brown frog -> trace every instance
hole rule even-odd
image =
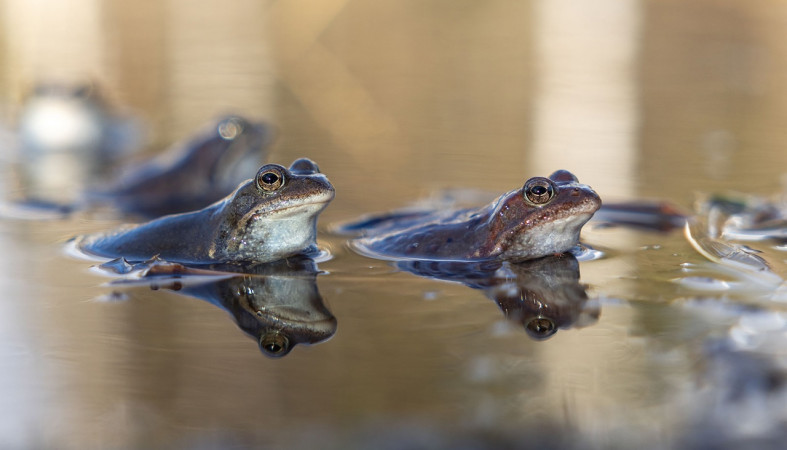
[[[375,258],[392,260],[411,259],[438,260],[485,260],[494,259],[514,261],[528,260],[566,252],[577,245],[581,228],[601,206],[601,199],[589,186],[579,183],[577,178],[568,171],[560,170],[547,177],[534,177],[526,181],[523,187],[506,193],[488,205],[478,208],[443,211],[409,211],[374,217],[353,225],[345,226],[345,230],[362,231],[362,236],[353,240],[350,245],[360,253]]]

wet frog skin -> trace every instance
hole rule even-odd
[[[254,178],[245,182],[226,198],[199,211],[167,216],[139,225],[126,226],[110,233],[84,236],[76,239],[76,247],[88,254],[112,258],[123,257],[130,261],[143,261],[157,255],[162,259],[172,262],[201,264],[239,261],[248,262],[270,262],[316,249],[316,224],[318,215],[334,197],[334,188],[313,162],[307,159],[298,159],[288,169],[272,163],[261,167]]]
[[[370,226],[362,230],[364,235],[352,241],[351,246],[362,254],[379,259],[396,260],[400,259],[455,260],[464,261],[496,259],[514,261],[528,260],[566,252],[577,245],[581,228],[601,206],[601,199],[589,186],[579,183],[576,177],[568,171],[561,170],[554,173],[548,178],[536,177],[529,179],[522,188],[506,193],[488,205],[480,208],[452,211],[392,213],[389,218],[379,217],[364,222]]]
[[[233,191],[239,183],[253,176],[254,172],[265,159],[265,150],[272,139],[272,130],[265,124],[252,122],[239,116],[227,116],[183,143],[176,144],[160,158],[133,166],[125,170],[113,184],[93,188],[86,193],[87,203],[109,204],[115,209],[149,218],[200,209],[221,199]]]

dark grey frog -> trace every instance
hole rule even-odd
[[[255,177],[243,183],[226,198],[198,211],[167,216],[139,225],[128,225],[111,232],[76,238],[76,246],[87,254],[112,258],[122,257],[131,261],[142,261],[157,255],[162,259],[173,262],[205,264],[240,261],[247,262],[271,262],[294,255],[316,251],[316,226],[318,216],[334,197],[334,188],[325,175],[321,174],[316,164],[305,158],[294,161],[289,169],[276,164],[268,164],[259,169]]]

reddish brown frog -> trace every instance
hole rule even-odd
[[[496,259],[514,261],[528,260],[566,252],[577,245],[581,228],[601,206],[601,199],[589,186],[579,183],[578,179],[568,171],[560,170],[547,177],[536,177],[528,179],[523,187],[506,193],[488,205],[478,208],[447,211],[408,211],[368,218],[358,224],[344,226],[345,230],[361,231],[363,235],[351,242],[352,247],[364,255],[381,259],[468,260]]]

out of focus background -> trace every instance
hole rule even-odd
[[[122,123],[111,143],[124,154],[154,155],[226,113],[239,114],[274,125],[277,136],[267,160],[287,165],[298,156],[314,159],[336,187],[337,197],[321,217],[321,232],[333,223],[405,205],[440,189],[458,187],[501,193],[521,186],[527,178],[567,168],[606,200],[662,199],[690,211],[699,195],[732,191],[778,197],[787,161],[787,38],[787,5],[775,2],[718,0],[476,1],[467,0],[73,1],[0,0],[0,162],[10,165],[24,158],[22,119],[41,86],[58,86],[67,98],[82,87],[99,103],[92,113]],[[324,232],[320,241],[335,257],[320,265],[319,289],[339,325],[331,341],[295,349],[282,360],[267,359],[221,310],[205,302],[163,291],[129,290],[122,301],[106,302],[108,279],[87,270],[91,263],[67,257],[61,248],[72,235],[111,228],[118,221],[83,217],[56,221],[4,220],[0,225],[0,446],[7,448],[220,448],[268,445],[275,448],[320,446],[413,448],[521,446],[532,442],[596,447],[721,445],[711,430],[725,429],[730,442],[766,442],[784,435],[785,405],[768,400],[786,395],[763,380],[783,380],[784,307],[744,289],[742,295],[685,293],[674,284],[683,264],[702,261],[678,233],[664,234],[623,230],[589,230],[583,240],[608,252],[605,260],[581,262],[581,281],[588,286],[594,318],[541,342],[508,328],[500,309],[476,288],[417,277],[352,253],[341,238]],[[67,164],[28,167],[28,177],[65,178],[81,183],[89,174]],[[758,363],[748,362],[751,354],[711,352],[743,334]],[[4,168],[1,193],[13,199],[26,191]],[[78,126],[65,131],[80,139],[92,131]],[[44,135],[54,136],[63,122],[55,121]],[[733,371],[740,366],[755,367],[750,374]]]
[[[233,112],[271,121],[280,131],[274,161],[306,154],[330,168],[346,199],[390,191],[374,186],[407,173],[409,179],[396,181],[405,199],[414,190],[440,185],[470,184],[497,190],[532,175],[562,168],[572,170],[607,197],[650,196],[689,197],[693,191],[720,188],[774,188],[778,183],[785,98],[779,89],[787,58],[780,29],[787,12],[767,2],[600,2],[585,6],[572,1],[486,2],[307,0],[290,1],[108,2],[81,0],[67,3],[5,0],[3,6],[2,72],[3,116],[10,123],[36,83],[94,83],[113,106],[132,109],[149,124],[146,146],[152,152],[184,136],[222,113]]]

